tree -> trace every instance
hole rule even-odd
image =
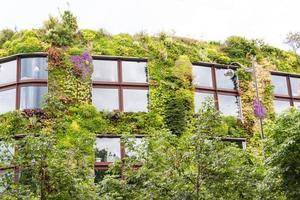
[[[296,54],[297,52],[297,51],[300,47],[300,33],[298,32],[291,32],[287,34],[285,43],[289,45],[293,50]]]
[[[222,121],[220,114],[214,107],[212,102],[203,107],[200,111],[197,122],[197,129],[195,133],[182,135],[181,137],[176,136],[167,131],[163,130],[150,134],[147,146],[144,150],[139,149],[139,154],[138,159],[134,158],[128,158],[124,161],[115,163],[103,180],[99,185],[99,195],[104,199],[179,199],[256,199],[259,195],[257,186],[261,177],[248,153],[234,145],[222,143],[219,139],[213,137],[221,130],[220,125]],[[138,163],[143,164],[138,168],[134,167]]]
[[[268,152],[267,166],[268,170],[265,178],[265,182],[266,190],[288,199],[299,199],[300,195],[300,156],[299,152],[300,146],[300,110],[294,108],[280,115],[276,121],[268,125],[266,134],[270,137],[269,138],[267,149],[268,149],[267,154]]]

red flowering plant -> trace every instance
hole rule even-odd
[[[91,72],[92,58],[89,52],[85,52],[80,55],[71,56],[71,61],[73,64],[73,70],[75,75],[79,77],[86,78]]]
[[[253,105],[254,113],[257,118],[261,119],[265,118],[266,114],[266,110],[265,110],[264,106],[261,101],[256,99],[255,101],[254,99]]]

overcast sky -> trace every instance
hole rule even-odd
[[[145,31],[151,34],[157,33],[162,31],[171,32],[175,32],[176,35],[190,37],[203,40],[211,40],[222,41],[229,36],[236,35],[252,38],[262,39],[268,43],[281,48],[288,48],[283,43],[287,33],[291,31],[300,31],[299,21],[300,17],[299,6],[300,8],[300,0],[67,0],[1,0],[0,23],[0,29],[7,28],[17,28],[17,30],[35,28],[41,27],[43,21],[47,19],[49,14],[57,16],[60,10],[70,9],[77,17],[80,28],[84,28],[97,29],[102,28],[114,34],[116,33],[125,32],[133,34],[141,31]]]

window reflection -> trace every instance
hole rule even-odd
[[[144,149],[145,149],[146,145],[147,145],[145,139],[146,138],[129,138],[126,144],[125,143],[125,148],[126,156],[136,158],[138,156],[138,152],[139,152]]]
[[[225,76],[226,69],[220,69],[216,68],[216,78],[217,86],[218,88],[231,89],[235,89],[235,87],[233,79],[230,78]]]
[[[294,106],[300,108],[300,101],[294,101]]]
[[[214,99],[214,95],[210,93],[195,92],[195,111],[198,112],[199,112],[200,109],[203,103],[209,99],[215,100]]]
[[[211,68],[209,67],[197,66],[193,66],[193,83],[198,86],[213,87],[212,80]]]
[[[21,87],[21,92],[20,105],[20,109],[26,109],[41,108],[43,102],[43,98],[44,96],[47,92],[47,87],[41,86],[30,86],[28,87]]]
[[[123,92],[124,111],[127,112],[147,112],[148,100],[148,90],[142,90],[128,89],[124,89]]]
[[[121,153],[120,144],[120,138],[97,138],[96,141],[96,162],[113,162],[118,159],[120,159],[121,156],[120,151]]]
[[[11,89],[0,91],[0,114],[11,111],[15,110],[16,102],[16,89],[14,88],[15,89]]]
[[[274,108],[276,113],[280,113],[289,108],[290,107],[290,103],[289,101],[279,100],[273,100],[273,102]]]
[[[17,63],[15,59],[14,61],[12,61],[4,63],[0,63],[0,85],[3,84],[9,83],[16,82],[16,75]]]
[[[239,111],[238,102],[239,100],[237,96],[219,95],[218,96],[219,110],[225,115],[235,116],[239,116]]]
[[[94,106],[98,108],[97,109],[101,111],[105,110],[110,111],[119,110],[119,98],[118,89],[104,88],[93,88],[92,93],[92,101]]]
[[[1,165],[2,164],[7,165],[12,158],[14,154],[14,149],[12,145],[7,143],[3,141],[0,141],[0,167]]]
[[[295,96],[299,97],[300,95],[300,78],[290,78],[291,82],[292,91],[292,95]]]
[[[45,57],[37,57],[33,58],[22,58],[21,61],[21,80],[34,79],[46,79],[48,78],[47,63],[47,58]]]
[[[0,194],[6,190],[13,181],[13,175],[14,175],[12,170],[0,170]]]
[[[145,83],[147,82],[146,69],[146,62],[138,62],[126,61],[122,61],[122,72],[123,82],[134,82]]]
[[[272,75],[272,82],[274,86],[274,94],[287,95],[288,95],[288,90],[286,78],[285,76],[278,76]]]
[[[106,81],[117,82],[118,80],[118,74],[117,69],[118,71],[118,65],[117,61],[105,60],[93,60],[94,72],[93,70],[92,79],[95,81]]]

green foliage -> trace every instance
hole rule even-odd
[[[100,199],[258,199],[259,196],[257,184],[260,179],[260,174],[257,166],[253,164],[251,156],[246,152],[232,145],[226,145],[219,141],[211,138],[214,132],[218,131],[220,125],[217,120],[221,118],[220,114],[215,109],[213,104],[207,104],[200,112],[197,122],[197,129],[195,134],[186,134],[181,137],[177,137],[165,130],[156,131],[151,133],[147,140],[147,148],[138,149],[138,159],[134,158],[127,158],[122,164],[118,163],[114,164],[105,178],[98,186]],[[132,167],[137,163],[143,164],[138,168]],[[119,173],[122,169],[123,179],[120,179]]]
[[[0,47],[8,40],[14,35],[14,31],[10,29],[4,29],[0,31]]]
[[[60,47],[63,46],[70,46],[75,43],[74,42],[77,36],[76,36],[78,29],[77,21],[75,16],[69,11],[64,11],[64,13],[60,16],[61,20],[56,19],[52,17],[50,17],[49,21],[45,23],[45,27],[47,31],[46,37],[46,41],[50,43],[51,45]]]
[[[266,190],[272,192],[276,194],[281,193],[285,194],[286,199],[299,199],[300,195],[300,189],[299,185],[300,175],[300,156],[299,152],[300,146],[300,110],[292,108],[290,111],[287,111],[278,117],[275,122],[270,122],[266,129],[266,134],[268,135],[267,152],[268,158],[267,162],[268,166],[268,173],[265,179]]]

